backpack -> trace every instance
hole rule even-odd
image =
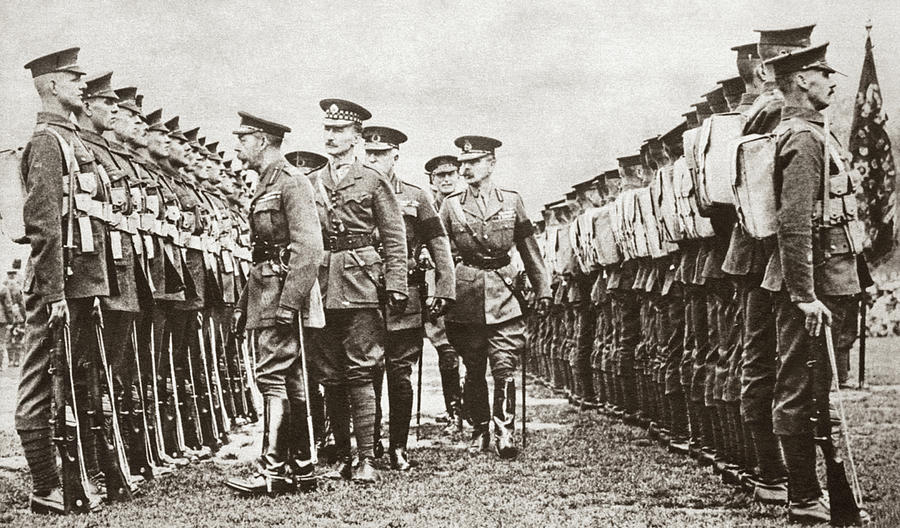
[[[676,205],[676,194],[673,181],[674,173],[674,167],[670,165],[658,169],[650,186],[652,199],[653,214],[657,219],[662,240],[669,242],[676,242],[685,238],[685,232],[677,214]]]
[[[774,186],[774,168],[776,152],[776,136],[772,134],[751,134],[732,141],[729,147],[731,163],[731,179],[733,194],[738,220],[745,231],[753,238],[762,239],[774,235],[777,229],[776,193]]]
[[[17,244],[27,244],[25,229],[24,214],[23,208],[26,195],[26,189],[21,170],[24,148],[20,147],[16,149],[8,149],[0,151],[0,175],[3,191],[0,195],[0,229],[5,237]]]
[[[697,170],[695,174],[695,188],[697,192],[700,213],[708,217],[714,207],[733,204],[733,194],[730,177],[732,160],[729,156],[729,146],[731,141],[742,136],[746,118],[742,113],[727,113],[715,114],[704,120],[697,138],[696,151]]]
[[[609,203],[599,208],[593,219],[594,225],[594,235],[592,243],[596,261],[600,266],[607,266],[619,263],[623,259],[617,243],[617,232],[614,226],[615,213],[614,215],[615,203]]]
[[[699,239],[713,237],[714,233],[711,222],[708,218],[700,216],[698,203],[694,187],[694,180],[686,156],[676,160],[672,167],[673,173],[672,180],[675,196],[675,206],[679,224],[687,239]]]

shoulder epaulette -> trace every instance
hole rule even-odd
[[[401,179],[402,184],[411,188],[421,191],[423,189],[422,188],[416,185]]]

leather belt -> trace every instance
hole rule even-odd
[[[280,246],[276,245],[254,245],[252,251],[252,263],[259,263],[274,260],[281,260],[283,252],[287,250],[287,245]]]
[[[508,255],[504,255],[499,257],[485,257],[478,255],[472,255],[470,256],[465,256],[461,259],[463,263],[471,267],[486,270],[494,270],[502,268],[510,264],[512,258]]]
[[[353,234],[332,235],[323,237],[324,247],[326,251],[335,252],[356,249],[368,246],[374,246],[376,242],[375,236],[369,233],[351,233]]]

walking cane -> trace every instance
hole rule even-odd
[[[526,388],[527,368],[528,359],[527,355],[528,345],[527,343],[523,353],[521,381],[522,409],[522,441],[523,451],[527,446],[527,437],[526,414],[527,404],[526,406],[527,396]]]
[[[833,339],[832,329],[830,325],[825,325],[825,331],[826,345],[832,372],[836,398],[837,402],[836,409],[838,413],[840,421],[840,431],[846,451],[846,458],[849,465],[851,482],[853,494],[853,498],[860,509],[863,505],[861,488],[859,482],[851,447],[849,434],[840,386],[838,379],[838,371],[834,346]]]
[[[418,445],[420,436],[421,420],[422,394],[424,347],[421,347],[418,362],[417,396],[416,425],[416,441]]]
[[[307,360],[305,348],[305,342],[303,330],[303,325],[302,314],[298,312],[297,317],[298,330],[300,349],[301,372],[304,390],[304,396],[306,412],[310,458],[310,462],[314,466],[318,463],[317,454],[317,450],[310,404],[310,395],[309,378],[307,374]]]
[[[867,310],[868,298],[867,294],[864,290],[861,295],[860,303],[858,329],[859,340],[858,379],[858,389],[865,389],[866,348],[867,332]]]

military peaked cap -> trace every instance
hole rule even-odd
[[[327,157],[317,153],[308,151],[295,151],[285,154],[285,157],[289,163],[295,167],[310,170],[316,169],[325,165],[328,161]]]
[[[169,132],[168,128],[163,124],[162,119],[162,108],[154,110],[146,115],[146,120],[149,126],[148,131],[155,131],[165,133]]]
[[[179,122],[179,118],[180,117],[176,116],[165,122],[165,127],[168,129],[170,137],[184,142],[188,142],[188,138],[184,135],[180,128]]]
[[[408,140],[407,136],[402,132],[392,128],[379,126],[364,127],[362,134],[365,141],[365,150],[388,150],[400,147],[398,146]]]
[[[30,70],[33,78],[49,73],[66,71],[81,75],[85,74],[84,70],[77,64],[79,50],[81,48],[73,47],[45,55],[35,59],[27,63],[24,68]]]
[[[772,68],[776,76],[779,77],[792,73],[808,70],[820,70],[832,73],[840,73],[829,65],[826,59],[827,48],[829,43],[827,42],[819,46],[811,47],[789,52],[769,60],[765,63]]]
[[[454,141],[454,144],[461,149],[461,153],[458,157],[459,162],[477,159],[490,154],[494,154],[495,149],[501,146],[502,142],[492,138],[481,136],[461,136]]]
[[[353,102],[341,99],[329,98],[320,101],[320,108],[325,112],[324,121],[326,125],[344,126],[355,123],[360,124],[364,121],[372,117],[371,113],[363,107]]]
[[[424,167],[427,174],[438,174],[449,173],[458,170],[459,164],[456,155],[439,155],[428,160]]]
[[[121,108],[125,108],[137,114],[142,113],[136,102],[137,92],[137,87],[124,87],[115,90],[115,93],[119,100],[117,105]]]
[[[255,116],[247,112],[239,111],[238,114],[241,119],[240,127],[232,133],[239,136],[260,132],[279,138],[283,138],[287,133],[292,132],[290,128],[284,125]]]

